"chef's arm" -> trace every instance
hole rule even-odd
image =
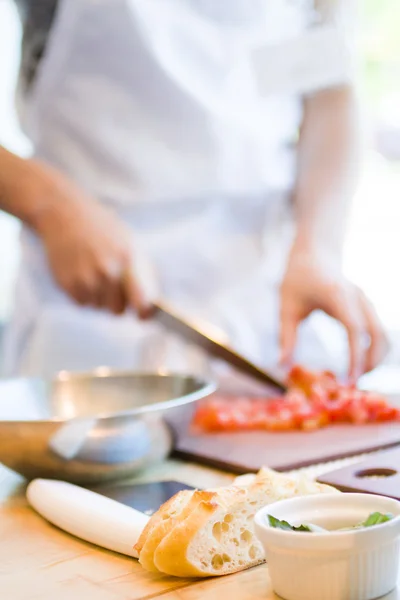
[[[56,229],[76,219],[78,205],[82,202],[82,193],[56,170],[36,160],[22,158],[0,146],[0,209],[16,217],[41,236],[51,229]]]
[[[41,212],[45,205],[50,208],[49,204],[56,200],[55,196],[46,194],[46,186],[45,179],[39,175],[35,177],[35,169],[32,162],[21,158],[0,146],[0,209],[16,217],[25,223],[31,226],[36,222],[35,215]]]
[[[107,310],[119,314],[133,307],[140,316],[147,316],[150,307],[136,276],[133,247],[132,232],[116,214],[107,209],[59,171],[39,161],[21,158],[0,147],[0,209],[18,218],[30,227],[41,239],[55,281],[77,303]]]
[[[347,216],[355,185],[358,163],[358,116],[354,90],[348,85],[318,92],[305,100],[304,116],[299,142],[298,174],[294,192],[294,200],[296,231],[281,287],[281,360],[285,363],[291,360],[295,346],[298,327],[314,310],[321,310],[341,323],[347,332],[349,344],[349,375],[354,381],[361,373],[372,369],[382,360],[388,349],[387,339],[381,322],[375,310],[363,292],[342,275],[341,266]]]
[[[351,84],[316,92],[304,100],[304,115],[299,138],[297,179],[293,197],[295,213],[296,232],[295,243],[296,247],[329,253],[331,258],[341,261],[348,210],[354,190],[359,160],[359,125],[356,95]]]

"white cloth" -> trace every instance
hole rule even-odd
[[[136,242],[155,268],[162,294],[179,309],[223,328],[236,348],[262,365],[274,364],[277,356],[278,310],[276,291],[290,236],[290,194],[295,172],[295,142],[301,118],[302,77],[290,92],[276,88],[260,93],[260,64],[253,61],[258,50],[296,62],[296,51],[287,52],[293,39],[308,44],[308,29],[313,22],[310,2],[284,0],[61,0],[44,57],[23,116],[24,125],[34,144],[35,155],[62,170],[96,198],[112,206],[129,225]],[[208,360],[196,349],[187,347],[154,323],[139,323],[132,314],[117,318],[99,311],[77,308],[54,284],[40,243],[27,229],[23,233],[23,258],[16,296],[16,311],[5,340],[6,374],[50,375],[61,369],[87,370],[100,365],[123,367],[204,370]],[[306,327],[298,351],[300,359],[316,364],[337,359],[311,327]],[[332,83],[347,76],[345,67],[332,64]],[[319,49],[311,44],[308,51],[311,57]],[[325,64],[323,85],[327,85],[326,73],[330,66]]]

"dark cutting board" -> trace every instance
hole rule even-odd
[[[335,470],[325,474],[318,479],[322,483],[326,483],[332,485],[340,490],[348,492],[363,492],[388,496],[400,500],[400,448],[397,449],[381,452],[376,455],[367,457],[366,459],[347,467]]]
[[[175,433],[175,455],[185,459],[238,473],[255,472],[265,465],[281,471],[294,469],[377,450],[390,448],[400,444],[400,423],[375,424],[358,426],[354,425],[340,425],[328,427],[314,432],[293,432],[281,433],[259,432],[204,434],[193,434],[190,430],[190,423],[194,408],[189,406],[173,411],[167,418]]]

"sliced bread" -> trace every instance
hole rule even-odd
[[[175,495],[160,507],[160,508],[151,518],[142,532],[134,548],[139,556],[139,561],[146,570],[153,571],[157,571],[153,563],[153,559],[154,551],[162,537],[171,529],[180,514],[190,501],[193,495],[193,491],[189,490],[183,490]]]
[[[157,514],[152,517],[144,534],[144,539],[139,541],[136,547],[139,553],[139,561],[146,569],[180,577],[205,577],[229,574],[261,563],[264,559],[263,550],[255,535],[253,521],[255,513],[262,507],[279,500],[296,496],[337,491],[330,487],[318,484],[303,477],[295,478],[263,468],[257,475],[241,484],[207,491],[196,491],[185,499],[171,501],[161,509],[161,517]]]
[[[231,488],[228,495],[226,490],[214,493],[211,499],[205,499],[183,520],[179,520],[169,534],[158,545],[154,554],[154,563],[158,570],[169,575],[189,577],[205,577],[231,573],[262,562],[263,554],[261,546],[256,539],[249,523],[258,507],[265,504],[265,489],[261,484],[257,484],[262,498],[258,498],[255,486],[251,489],[241,488]]]

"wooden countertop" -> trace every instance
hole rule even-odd
[[[149,600],[159,598],[166,600],[218,600],[223,597],[233,600],[271,600],[276,598],[271,589],[267,566],[261,566],[230,576],[205,580],[188,580],[155,576],[144,571],[136,560],[104,550],[75,538],[52,526],[33,511],[28,505],[25,498],[25,481],[14,473],[0,466],[0,596],[6,600]],[[203,487],[229,483],[234,476],[195,465],[169,461],[147,473],[146,480],[175,479],[190,484]],[[396,593],[389,595],[390,600],[399,600],[400,596]]]
[[[25,497],[26,482],[16,474],[0,466],[0,583],[1,597],[7,600],[148,600],[161,597],[165,600],[213,600],[223,593],[229,594],[230,600],[266,600],[276,598],[271,592],[267,567],[260,567],[228,577],[199,581],[155,576],[144,571],[136,560],[97,547],[73,537],[46,522],[28,506]],[[200,486],[211,486],[228,483],[232,480],[233,476],[194,465],[168,461],[163,465],[149,472],[145,480],[176,479],[189,484]]]

